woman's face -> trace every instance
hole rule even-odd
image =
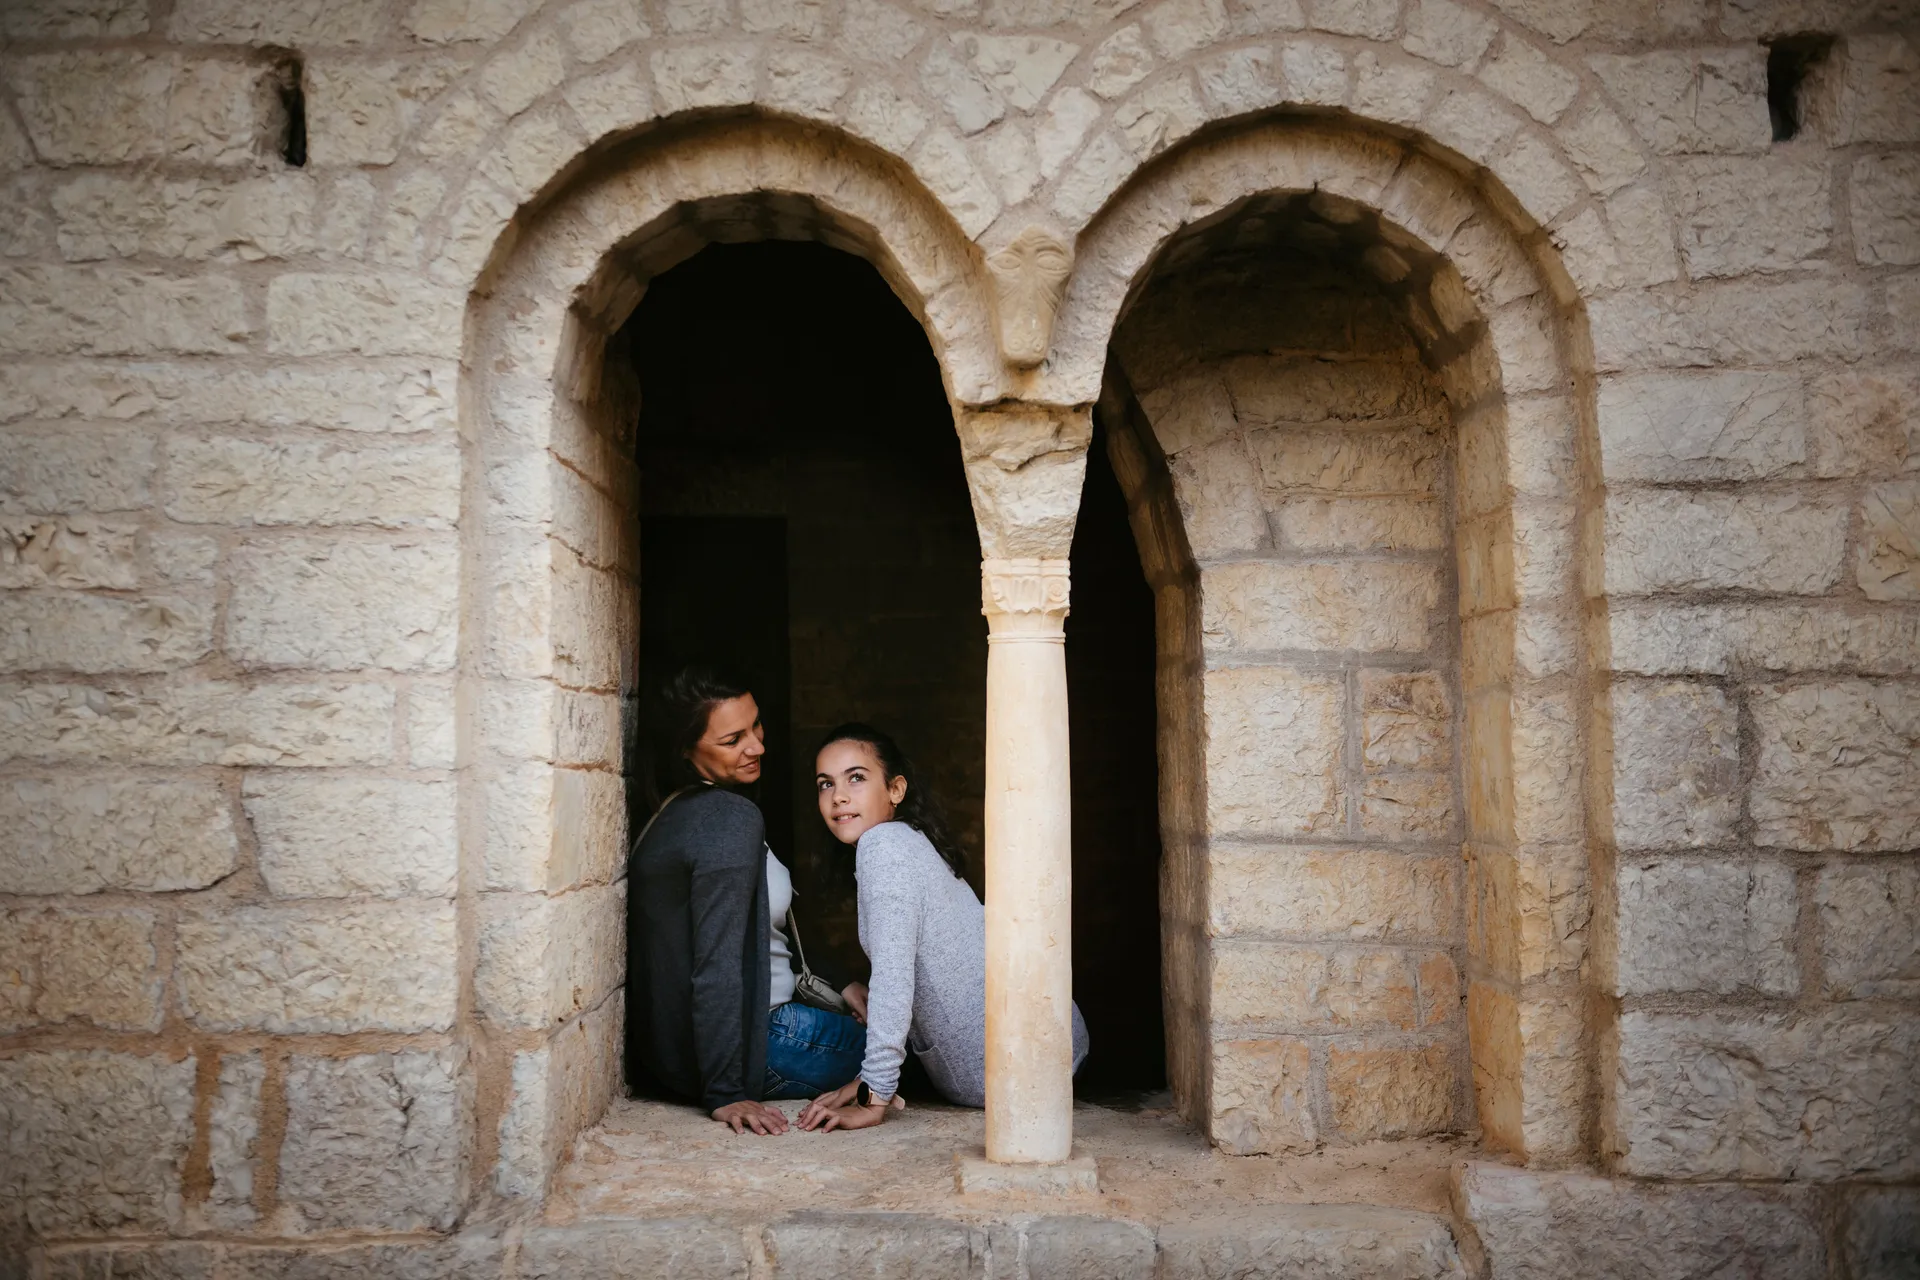
[[[765,735],[756,701],[750,693],[715,704],[710,713],[705,732],[689,754],[689,760],[698,774],[710,782],[725,785],[738,785],[756,782],[761,776]]]
[[[870,744],[843,740],[826,745],[816,759],[816,783],[820,814],[834,836],[844,844],[854,845],[866,830],[894,819],[897,806],[905,799],[908,783],[903,776],[888,780]]]

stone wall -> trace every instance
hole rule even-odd
[[[1208,983],[1206,1128],[1230,1152],[1277,1152],[1466,1128],[1471,1122],[1462,977],[1458,623],[1452,574],[1451,413],[1395,307],[1360,264],[1324,253],[1329,225],[1288,203],[1248,208],[1170,255],[1119,329],[1114,349],[1164,455],[1198,576],[1203,743],[1180,744],[1207,773],[1201,826],[1174,838],[1204,850],[1209,888],[1200,980]]]
[[[636,606],[624,389],[599,357],[650,277],[713,239],[815,238],[868,256],[928,331],[959,426],[983,548],[996,555],[1066,555],[1085,428],[1121,307],[1171,236],[1249,196],[1320,189],[1382,216],[1459,272],[1430,348],[1463,454],[1493,448],[1492,489],[1456,531],[1461,600],[1488,602],[1490,647],[1461,646],[1464,717],[1464,815],[1490,802],[1461,893],[1499,927],[1468,931],[1469,1044],[1480,1123],[1519,1149],[1655,1177],[1911,1178],[1915,1159],[1916,605],[1916,358],[1920,353],[1920,35],[1901,6],[1391,0],[895,3],[884,0],[351,0],[20,0],[0,10],[0,1233],[54,1238],[416,1230],[541,1195],[554,1163],[608,1096],[617,1021],[622,663]],[[1008,361],[990,255],[1038,223],[1075,254],[1045,363]],[[1162,543],[1163,708],[1198,734],[1199,614],[1181,615],[1177,518]],[[1765,39],[1825,29],[1836,41],[1804,85],[1801,136],[1771,140]],[[1170,845],[1169,911],[1202,937],[1207,869]],[[1173,1068],[1212,1010],[1170,967]],[[305,166],[283,158],[294,61],[307,118]],[[1190,822],[1207,780],[1167,770],[1170,821]],[[1456,411],[1497,383],[1498,431]]]

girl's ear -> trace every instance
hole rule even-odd
[[[903,802],[908,790],[908,780],[903,776],[897,776],[889,782],[888,791],[890,802],[897,807]]]

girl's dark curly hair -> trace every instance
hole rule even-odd
[[[820,742],[814,757],[829,746],[842,741],[857,742],[870,747],[879,763],[886,782],[903,777],[907,783],[906,795],[895,811],[894,820],[903,822],[917,830],[929,841],[957,878],[964,879],[965,861],[957,843],[948,828],[943,811],[936,797],[921,781],[910,758],[888,734],[866,723],[850,722],[834,728]]]
[[[715,706],[752,692],[735,674],[697,663],[682,668],[661,686],[654,701],[650,736],[655,744],[655,763],[651,801],[655,809],[674,791],[701,781],[690,760],[690,754],[705,733]]]

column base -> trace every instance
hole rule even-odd
[[[1073,1157],[1061,1163],[997,1163],[976,1155],[958,1153],[955,1158],[955,1186],[960,1194],[1067,1196],[1090,1196],[1099,1194],[1097,1163],[1092,1156]]]

